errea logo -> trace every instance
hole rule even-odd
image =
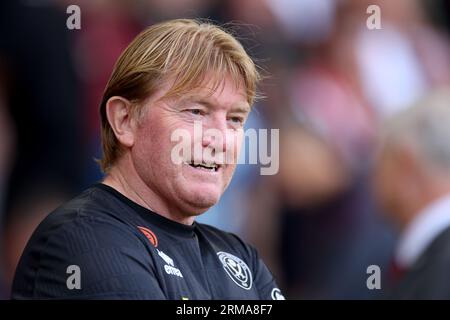
[[[166,265],[164,265],[165,272],[170,275],[174,275],[183,278],[183,276],[180,270],[174,266],[174,262],[172,258],[171,258],[166,254],[162,251],[158,249],[156,249],[158,253],[159,256],[165,261]]]

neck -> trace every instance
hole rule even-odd
[[[194,222],[194,217],[185,215],[172,208],[140,178],[133,165],[129,165],[128,166],[123,156],[109,171],[103,181],[103,184],[110,186],[131,200],[140,205],[166,218],[179,223],[190,225]]]

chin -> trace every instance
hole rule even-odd
[[[191,187],[188,192],[185,198],[185,202],[191,207],[196,214],[200,214],[206,211],[217,203],[220,199],[221,193],[217,190],[213,190],[216,188],[195,188]]]

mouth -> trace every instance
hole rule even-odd
[[[199,163],[193,161],[185,163],[196,169],[211,172],[217,172],[220,168],[221,167],[219,164],[213,163],[207,163],[203,162]]]

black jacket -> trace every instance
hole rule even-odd
[[[390,299],[450,299],[450,227],[439,234],[439,236],[431,243],[408,271],[404,275],[395,287],[391,289],[387,296]]]
[[[24,251],[17,269],[13,285],[12,298],[17,299],[209,299],[269,299],[282,297],[272,275],[253,248],[234,235],[200,223],[194,223],[191,227],[167,219],[133,202],[109,186],[98,184],[88,189],[79,196],[54,211],[37,228]]]

